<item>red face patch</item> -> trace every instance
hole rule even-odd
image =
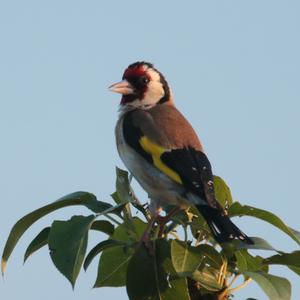
[[[125,104],[133,101],[137,99],[141,100],[143,99],[148,87],[148,83],[151,79],[149,74],[145,70],[144,65],[135,65],[137,66],[127,68],[124,73],[122,78],[123,80],[125,79],[131,84],[134,89],[134,94],[130,95],[125,95],[122,97],[121,104]]]
[[[123,75],[123,79],[127,79],[127,80],[131,78],[136,78],[144,76],[147,76],[148,78],[148,75],[144,69],[145,68],[141,65],[139,66],[128,68],[126,69]]]

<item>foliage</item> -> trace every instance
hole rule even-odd
[[[74,216],[68,221],[54,221],[52,225],[41,230],[28,246],[25,252],[24,260],[43,247],[48,245],[50,256],[55,266],[70,282],[74,286],[82,265],[86,271],[91,263],[99,255],[98,272],[94,287],[113,287],[126,286],[128,296],[130,300],[165,300],[228,299],[238,290],[245,287],[254,279],[271,300],[289,300],[291,296],[291,285],[287,279],[270,274],[269,265],[284,265],[300,276],[300,251],[285,253],[275,249],[266,241],[258,237],[252,237],[255,245],[246,245],[239,241],[219,245],[214,241],[204,220],[195,208],[177,213],[165,226],[156,221],[150,232],[150,241],[144,243],[144,233],[147,229],[151,216],[146,206],[141,204],[133,192],[127,172],[117,168],[116,192],[111,195],[116,204],[115,206],[98,200],[93,194],[86,192],[78,192],[70,194],[23,217],[13,226],[3,251],[1,268],[3,275],[8,260],[18,241],[32,224],[50,212],[72,205],[83,205],[94,213],[87,216]],[[216,196],[230,216],[251,216],[267,222],[284,232],[300,245],[300,234],[286,225],[281,219],[267,211],[233,202],[230,190],[222,178],[215,176]],[[99,242],[87,253],[89,230],[100,231],[108,235],[107,239]],[[267,250],[274,253],[269,257],[255,256],[255,250]],[[243,277],[243,283],[237,287],[235,283],[238,277]],[[179,228],[183,229],[184,234],[178,234]]]

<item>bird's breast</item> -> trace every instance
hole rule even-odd
[[[123,132],[123,117],[117,123],[115,131],[117,148],[121,159],[126,167],[139,183],[142,187],[148,194],[152,200],[161,202],[185,207],[186,205],[184,199],[181,199],[180,195],[184,195],[185,189],[180,185],[161,172],[156,167],[151,164],[126,143]]]

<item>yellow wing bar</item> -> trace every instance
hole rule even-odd
[[[144,136],[140,138],[139,142],[142,147],[146,152],[152,156],[153,162],[156,167],[162,172],[169,177],[175,181],[180,184],[182,184],[182,181],[180,177],[175,171],[170,168],[161,160],[161,156],[163,153],[169,151],[149,140],[146,136]]]

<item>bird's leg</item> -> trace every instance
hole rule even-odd
[[[142,236],[141,240],[146,244],[150,241],[150,234],[152,229],[155,222],[156,217],[152,216],[148,223],[148,224],[145,231]]]
[[[146,247],[151,255],[154,255],[154,251],[153,246],[151,242],[150,235],[152,230],[155,223],[157,223],[159,227],[159,229],[157,237],[162,237],[164,228],[165,226],[178,211],[180,211],[180,208],[176,207],[175,207],[165,216],[164,217],[159,215],[159,214],[161,210],[160,208],[156,210],[149,221],[145,231],[142,236],[141,241]]]
[[[151,232],[152,229],[158,215],[158,214],[153,215],[155,216],[151,216],[150,221],[149,219],[148,224],[145,231],[142,236],[141,239],[140,243],[144,243],[145,247],[148,249],[150,254],[153,255],[154,255],[154,251],[153,246],[151,242],[150,236]]]
[[[159,232],[158,237],[162,237],[165,225],[167,224],[176,213],[180,211],[180,208],[178,207],[176,207],[172,209],[167,215],[163,217],[159,215],[157,215],[156,220],[159,226]]]

